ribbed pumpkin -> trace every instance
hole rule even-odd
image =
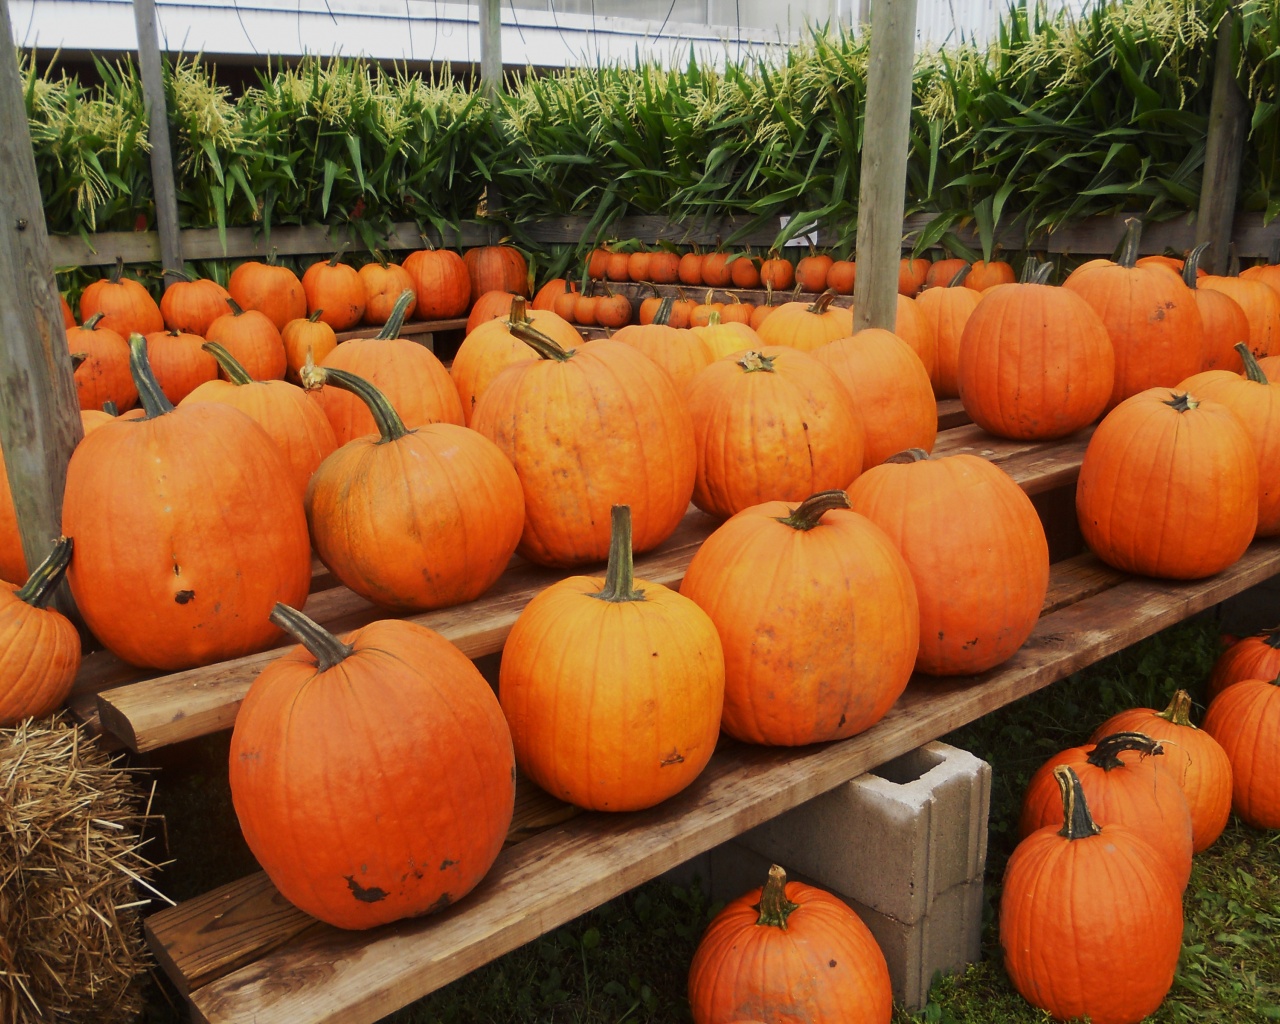
[[[851,260],[839,260],[834,262],[828,272],[827,279],[827,286],[838,294],[847,296],[853,294],[856,286],[857,267],[855,262]]]
[[[759,327],[757,333],[765,345],[790,347],[808,352],[837,339],[854,334],[852,310],[831,306],[837,294],[827,290],[811,303],[789,302],[777,307]]]
[[[332,427],[317,401],[298,386],[281,380],[254,381],[228,351],[216,343],[206,343],[204,350],[213,357],[228,379],[211,381],[198,386],[179,405],[190,405],[200,402],[217,402],[239,409],[260,425],[278,448],[287,466],[300,498],[304,498],[312,475],[324,459],[336,449],[337,443]]]
[[[571,576],[543,590],[522,610],[504,646],[498,690],[521,770],[553,796],[591,811],[632,811],[654,806],[688,787],[707,765],[717,742],[724,696],[724,661],[716,628],[696,603],[664,586],[633,577],[630,510],[622,504],[612,509],[612,538],[606,577]]]
[[[853,401],[831,371],[811,356],[788,348],[768,347],[714,362],[698,373],[689,385],[685,396],[693,423],[697,455],[697,472],[692,501],[703,511],[723,519],[766,500],[800,501],[816,491],[846,486],[861,472],[863,461],[863,428]]]
[[[112,403],[105,403],[102,410],[81,410],[80,415],[83,432],[86,436],[98,428],[119,419],[145,419],[145,411],[138,406],[121,415]]]
[[[1256,829],[1280,829],[1280,677],[1238,681],[1224,689],[1210,704],[1202,727],[1224,748],[1232,766],[1232,806],[1241,819]]]
[[[468,335],[482,324],[494,319],[507,316],[510,310],[512,301],[518,296],[512,292],[502,291],[491,291],[483,295],[477,300],[468,317],[465,330]]]
[[[1164,749],[1164,763],[1180,784],[1191,812],[1194,853],[1199,853],[1213,844],[1225,828],[1231,809],[1232,777],[1231,763],[1223,749],[1209,733],[1195,727],[1190,720],[1191,697],[1185,690],[1178,690],[1164,711],[1142,708],[1123,711],[1113,716],[1093,732],[1092,743],[1114,733],[1139,732],[1161,744]]]
[[[1258,461],[1246,431],[1226,406],[1157,387],[1128,399],[1110,413],[1097,428],[1084,455],[1077,485],[1077,515],[1086,544],[1105,562],[1124,571],[1168,579],[1195,579],[1213,575],[1231,565],[1244,553],[1257,528]]]
[[[339,928],[361,929],[439,911],[463,898],[486,874],[502,848],[514,810],[515,768],[509,733],[493,692],[468,658],[436,632],[408,621],[378,620],[339,639],[291,608],[277,608],[271,619],[302,643],[268,665],[252,684],[237,717],[230,747],[230,788],[237,817],[249,848],[282,895],[308,914]]]
[[[146,336],[148,357],[151,368],[165,395],[171,403],[177,404],[200,385],[217,379],[219,369],[217,361],[202,348],[206,340],[198,335],[175,330],[157,332]]]
[[[1211,701],[1227,687],[1236,682],[1249,679],[1270,679],[1280,675],[1280,626],[1253,636],[1241,639],[1222,652],[1215,663],[1207,689],[1207,698]]]
[[[930,322],[919,312],[915,300],[899,293],[897,300],[894,333],[917,354],[931,379],[936,371],[937,357],[937,339]]]
[[[81,662],[80,638],[73,623],[58,611],[47,607],[72,557],[73,541],[64,537],[57,542],[50,553],[20,588],[14,583],[0,581],[0,728],[7,728],[28,717],[41,717],[55,711],[68,696]]]
[[[469,426],[476,403],[495,377],[510,365],[537,359],[537,354],[511,332],[512,322],[533,325],[566,349],[578,347],[583,340],[577,329],[553,312],[527,309],[524,298],[517,296],[512,299],[508,317],[488,321],[466,336],[455,356],[449,371],[458,393],[465,422]]]
[[[704,257],[698,251],[682,254],[678,268],[678,280],[685,285],[698,286],[703,283],[702,272],[702,265]]]
[[[1139,258],[1136,262],[1135,266],[1160,266],[1171,270],[1180,276],[1185,268],[1185,263],[1183,259],[1163,254],[1154,254]],[[1199,271],[1201,275],[1205,271]]]
[[[1192,250],[1187,259],[1182,274],[1183,281],[1192,291],[1201,315],[1204,331],[1204,350],[1202,354],[1201,371],[1222,369],[1240,373],[1243,367],[1236,345],[1250,340],[1250,321],[1240,306],[1226,291],[1199,287],[1199,277],[1204,274],[1199,268],[1200,257],[1210,243],[1204,243]]]
[[[674,252],[663,250],[659,250],[650,253],[649,270],[649,280],[657,284],[672,284],[679,280],[678,271],[679,273],[680,256]]]
[[[403,268],[409,274],[416,297],[416,313],[423,320],[439,320],[455,318],[465,314],[471,304],[471,282],[465,263],[458,253],[445,249],[424,249],[413,252],[404,259]]]
[[[969,274],[963,284],[970,289],[982,292],[999,284],[1014,283],[1016,278],[1013,268],[1009,263],[1001,261],[988,261],[978,260],[973,263]]]
[[[921,258],[902,258],[900,262],[897,290],[900,295],[914,297],[923,287],[932,262]]]
[[[966,412],[982,428],[999,436],[1025,440],[1047,440],[1066,436],[1092,423],[1103,412],[1113,392],[1115,356],[1105,325],[1087,302],[1069,290],[1043,284],[1053,265],[1029,266],[1024,283],[989,289],[970,315],[963,329],[957,363],[957,389]]]
[[[527,297],[529,293],[528,268],[525,258],[518,250],[510,246],[485,246],[467,250],[463,257],[471,282],[471,298],[473,302],[488,291],[503,291]]]
[[[728,254],[723,252],[714,252],[705,255],[702,260],[701,273],[703,283],[711,288],[722,288],[729,287],[732,283],[732,270],[728,262]]]
[[[931,380],[937,398],[959,398],[959,358],[964,329],[969,319],[981,300],[982,294],[962,286],[969,267],[962,261],[955,261],[962,264],[948,285],[927,288],[919,294],[915,301],[915,308],[935,339],[936,351]]]
[[[306,296],[308,313],[321,311],[319,319],[328,324],[337,332],[347,330],[359,324],[365,313],[366,304],[365,287],[358,272],[352,267],[340,261],[346,247],[345,243],[332,257],[312,264],[303,275],[301,283]]]
[[[628,280],[636,282],[642,282],[650,280],[649,268],[650,264],[650,253],[641,249],[628,255],[627,274]]]
[[[625,252],[611,252],[605,266],[605,280],[617,282],[627,281],[629,277],[630,263],[630,254]]]
[[[588,256],[587,267],[588,277],[593,280],[603,280],[606,275],[608,260],[611,254],[607,248],[594,249]]]
[[[1108,409],[1147,389],[1160,386],[1170,387],[1199,370],[1205,349],[1203,322],[1195,298],[1182,282],[1164,268],[1135,266],[1142,223],[1132,218],[1118,262],[1072,273],[1064,285],[1089,303],[1105,324],[1115,352],[1115,377]]]
[[[367,407],[378,433],[349,441],[319,464],[306,497],[307,516],[316,553],[340,581],[373,603],[405,612],[439,608],[471,601],[490,588],[505,569],[520,538],[525,518],[520,481],[507,458],[486,438],[453,423],[432,423],[410,431],[378,388],[358,376],[329,368],[304,368],[307,383],[350,392]]]
[[[517,324],[511,330],[537,353],[539,360],[518,363],[499,374],[477,402],[470,426],[493,440],[514,464],[524,489],[526,520],[519,553],[540,564],[571,566],[602,560],[609,551],[608,510],[615,504],[631,505],[636,551],[648,551],[670,536],[684,516],[693,490],[696,460],[692,424],[683,400],[670,376],[631,346],[612,340],[597,340],[568,351],[535,329]]]
[[[286,379],[293,383],[300,383],[299,371],[309,361],[319,364],[339,345],[333,327],[319,319],[323,310],[317,310],[308,316],[289,321],[280,333],[286,357]]]
[[[175,670],[240,656],[261,649],[279,635],[267,617],[278,600],[301,604],[311,583],[311,557],[302,500],[278,450],[261,427],[241,411],[220,404],[200,403],[173,409],[147,365],[145,338],[135,334],[130,340],[134,378],[148,417],[142,420],[121,419],[95,430],[77,446],[68,464],[62,530],[76,541],[76,553],[67,578],[87,627],[118,657],[141,667]]]
[[[724,303],[714,301],[714,290],[708,289],[702,302],[695,305],[690,312],[690,326],[695,329],[709,325],[711,316],[716,315],[723,321]]]
[[[753,257],[748,254],[740,254],[730,265],[732,283],[734,287],[745,289],[758,289],[761,285],[759,266]]]
[[[615,330],[626,326],[632,318],[632,308],[630,300],[623,294],[614,292],[606,286],[605,295],[598,297],[595,308],[595,320],[600,326]]]
[[[1163,745],[1140,733],[1122,732],[1108,735],[1090,745],[1069,748],[1048,759],[1034,774],[1025,792],[1018,832],[1023,839],[1044,826],[1062,826],[1060,795],[1054,781],[1054,768],[1064,764],[1076,770],[1095,817],[1101,825],[1120,824],[1133,829],[1149,842],[1181,889],[1186,887],[1190,876],[1193,846],[1193,827],[1189,805],[1178,778],[1179,767],[1167,763]]]
[[[726,665],[726,694],[722,728],[733,737],[752,743],[792,746],[845,738],[867,729],[881,719],[905,688],[919,649],[919,612],[910,570],[883,530],[850,510],[843,490],[816,493],[797,506],[772,501],[744,510],[719,527],[694,554],[680,589],[708,613],[720,634]]]
[[[1280,293],[1280,264],[1276,263],[1278,252],[1273,248],[1271,262],[1256,265],[1240,272],[1239,277],[1246,280],[1254,280],[1264,284]]]
[[[280,332],[289,321],[308,317],[307,298],[301,282],[291,269],[275,264],[275,250],[268,255],[266,262],[249,261],[239,265],[231,274],[227,287],[230,296],[244,311],[255,310],[266,316]]]
[[[715,359],[719,359],[751,349],[759,349],[765,346],[757,331],[746,324],[722,321],[720,313],[712,313],[706,325],[690,329],[709,346]]]
[[[138,393],[129,370],[129,346],[118,333],[102,326],[106,315],[98,311],[87,318],[83,326],[66,328],[66,339],[68,350],[73,356],[84,356],[73,371],[80,409],[100,409],[105,402],[111,401],[119,408],[128,409],[138,401]]]
[[[283,340],[273,321],[262,311],[241,308],[236,299],[228,299],[229,312],[210,324],[206,340],[219,344],[229,351],[255,380],[283,379],[288,368]]]
[[[775,254],[770,258],[763,261],[760,270],[761,284],[767,289],[778,291],[786,291],[791,289],[795,282],[795,267],[790,261]]]
[[[967,260],[960,258],[946,258],[932,262],[925,277],[925,291],[935,288],[943,288],[955,285],[962,285],[971,268]],[[964,277],[956,278],[963,273]]]
[[[440,360],[425,346],[398,337],[404,309],[412,292],[407,292],[381,332],[374,339],[351,339],[337,346],[320,364],[326,368],[339,369],[366,379],[383,393],[409,429],[440,422],[463,425],[465,420],[457,389]],[[338,445],[343,445],[355,438],[376,433],[377,427],[366,405],[356,396],[337,388],[322,388],[318,393],[319,402],[333,428]]]
[[[893,333],[873,327],[815,349],[811,355],[829,369],[853,399],[855,411],[863,428],[863,471],[906,449],[915,448],[932,451],[937,435],[937,406],[927,373],[917,354]]]
[[[716,355],[703,337],[691,330],[682,330],[670,327],[668,323],[673,299],[669,298],[662,299],[662,304],[652,324],[625,326],[614,335],[614,340],[628,344],[640,351],[669,373],[683,396],[696,374],[714,361]]]
[[[725,303],[718,307],[722,322],[730,323],[735,322],[748,325],[754,308],[753,304],[741,302],[737,296],[730,294],[730,301]],[[708,319],[707,327],[710,325],[710,319]]]
[[[831,256],[824,254],[813,254],[799,260],[795,269],[795,282],[801,290],[807,292],[822,293],[828,289],[827,278],[834,261]]]
[[[361,267],[357,273],[364,290],[364,306],[363,319],[365,323],[381,326],[386,323],[399,297],[407,290],[414,291],[414,298],[409,304],[404,314],[405,320],[413,317],[417,305],[416,284],[413,278],[401,265],[390,262],[380,254],[375,254],[378,259]]]
[[[528,306],[531,310],[553,311],[555,299],[566,292],[571,291],[573,287],[569,281],[564,278],[554,278],[545,283],[542,287],[538,289]]]
[[[159,307],[145,287],[138,282],[123,276],[123,259],[118,257],[114,267],[108,277],[93,282],[84,288],[80,300],[80,322],[85,323],[98,313],[104,314],[100,322],[102,329],[113,331],[124,339],[134,332],[145,334],[163,330],[165,325]]]
[[[166,276],[172,275],[179,278],[169,284],[161,299],[160,307],[165,329],[203,337],[214,320],[226,313],[229,292],[215,281],[207,279],[197,279],[184,272],[166,271]]]
[[[883,529],[903,556],[912,573],[920,610],[920,645],[915,670],[933,675],[971,675],[986,671],[1010,658],[1027,640],[1039,618],[1049,583],[1049,552],[1043,526],[1029,498],[1000,468],[977,456],[962,454],[932,459],[918,448],[868,470],[848,489],[852,508]]]
[[[709,925],[698,946],[690,969],[689,998],[695,1024],[722,1024],[752,1020],[801,1024],[888,1024],[892,1015],[892,994],[886,959],[868,928],[844,902],[825,891],[797,882],[787,882],[783,868],[773,865],[764,889],[758,888],[729,903]]]
[[[27,565],[17,524],[16,512],[8,479],[3,452],[0,449],[0,580],[19,585],[28,578]]]
[[[999,928],[1005,968],[1013,985],[1026,1000],[1060,1020],[1088,1019],[1095,1024],[1137,1024],[1157,1009],[1172,986],[1181,947],[1183,919],[1180,889],[1144,838],[1124,826],[1112,823],[1095,824],[1086,795],[1071,768],[1059,767],[1053,775],[1063,825],[1044,827],[1023,840],[1010,858],[1002,881]]]

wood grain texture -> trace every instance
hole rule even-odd
[[[1172,583],[1132,579],[1042,617],[1027,644],[1004,665],[980,676],[942,681],[914,680],[902,699],[878,725],[849,741],[797,749],[757,748],[725,742],[694,786],[654,809],[629,815],[583,814],[505,851],[481,885],[461,904],[436,917],[404,922],[362,934],[320,928],[191,993],[195,1019],[213,1024],[296,1024],[300,1022],[369,1023],[586,911],[731,838],[886,761],[1037,690],[1280,571],[1280,540],[1257,542],[1234,567],[1207,581]]]
[[[1245,140],[1250,124],[1248,105],[1235,77],[1238,48],[1235,31],[1237,21],[1234,4],[1229,4],[1218,25],[1215,52],[1215,67],[1198,213],[1195,230],[1195,241],[1212,243],[1201,260],[1210,274],[1227,274]]]
[[[138,44],[138,57],[146,109],[152,180],[161,263],[166,271],[183,271],[183,259],[174,174],[155,5],[155,0],[132,0]]]

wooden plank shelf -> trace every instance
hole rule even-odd
[[[438,332],[464,330],[467,323],[466,317],[432,321],[405,321],[398,336],[415,341],[428,335],[426,343],[429,344],[431,335]],[[377,325],[364,325],[351,330],[337,333],[336,337],[339,342],[355,339],[373,338],[383,329]]]
[[[580,813],[548,825],[525,827],[526,837],[506,848],[483,883],[459,905],[439,915],[364,932],[343,932],[315,922],[286,904],[262,874],[249,877],[148,918],[147,933],[160,963],[188,993],[195,1020],[211,1023],[370,1022],[649,879],[882,763],[999,708],[1280,572],[1280,539],[1256,542],[1234,567],[1208,580],[1173,583],[1128,577],[1085,555],[1055,564],[1044,612],[1028,643],[1004,665],[980,676],[943,680],[916,678],[884,720],[860,736],[836,743],[800,748],[761,748],[723,739],[706,771],[689,789],[654,809],[633,814]],[[532,802],[533,815],[556,812],[554,806]],[[536,800],[526,786],[521,799]]]

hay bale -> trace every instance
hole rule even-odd
[[[0,730],[0,1024],[32,1024],[50,1022],[113,1024],[134,1020],[141,1008],[140,979],[149,964],[140,926],[140,912],[154,894],[146,880],[155,868],[140,851],[147,841],[140,835],[148,817],[137,782],[87,734],[59,719],[43,719]]]

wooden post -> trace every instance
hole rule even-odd
[[[482,89],[491,100],[502,89],[503,68],[501,28],[501,0],[479,0],[479,15]]]
[[[893,330],[896,324],[897,286],[903,229],[917,0],[877,0],[872,9],[871,42],[861,164],[856,260],[858,269],[854,305],[855,330],[877,327]]]
[[[1236,51],[1234,41],[1236,18],[1233,4],[1229,5],[1218,27],[1215,56],[1215,69],[1199,208],[1196,220],[1195,243],[1212,242],[1202,263],[1210,273],[1224,275],[1227,271],[1245,139],[1250,124],[1245,100],[1235,79],[1234,68]]]
[[[139,62],[147,111],[151,166],[162,262],[165,271],[182,271],[183,263],[173,167],[155,5],[154,0],[132,0],[137,31]]]
[[[24,99],[24,92],[13,45],[8,0],[0,0],[0,38],[5,44],[0,55],[0,441],[27,565],[34,568],[46,555],[61,531],[61,508],[67,462],[82,433],[77,394],[66,344]]]

